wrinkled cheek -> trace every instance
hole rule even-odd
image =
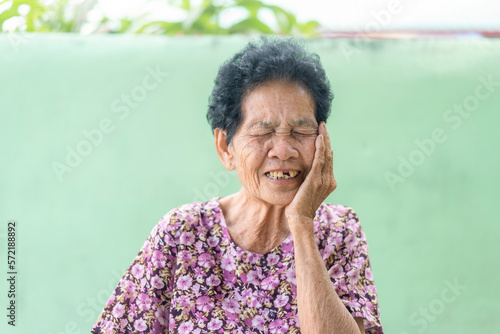
[[[260,183],[259,174],[258,175],[259,166],[255,166],[251,162],[256,160],[255,157],[252,157],[252,154],[244,154],[248,152],[243,151],[242,157],[240,160],[240,166],[241,172],[240,170],[242,180],[249,190],[254,192],[258,192]],[[258,152],[253,152],[256,153]]]

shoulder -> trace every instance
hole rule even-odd
[[[351,207],[339,204],[322,203],[316,212],[315,223],[315,230],[326,236],[334,234],[341,234],[345,237],[350,234],[357,234],[360,238],[363,233],[361,225],[356,211]]]
[[[197,202],[187,203],[174,208],[169,211],[163,216],[155,227],[158,233],[170,235],[173,239],[177,239],[184,233],[192,233],[195,235],[199,234],[201,230],[205,229],[208,230],[211,226],[206,226],[208,220],[210,225],[213,219],[207,219],[217,215],[217,203],[212,200],[210,200],[203,202],[199,201]]]
[[[318,209],[315,218],[320,224],[333,225],[340,227],[347,225],[359,224],[359,219],[357,214],[353,208],[339,204],[322,203]]]

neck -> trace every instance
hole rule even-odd
[[[281,244],[288,236],[290,232],[285,216],[285,207],[273,205],[251,196],[242,188],[238,193],[220,199],[220,205],[223,212],[227,227],[232,240],[237,246],[255,253],[264,254]]]

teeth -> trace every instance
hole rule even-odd
[[[280,171],[271,171],[273,172],[268,172],[267,175],[274,179],[286,179],[295,178],[298,174],[300,172],[296,171],[284,171],[286,172]],[[284,174],[287,173],[289,174]]]

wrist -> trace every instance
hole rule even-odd
[[[313,236],[314,228],[314,222],[312,218],[296,215],[291,216],[287,216],[288,226],[290,231],[295,238],[299,237],[303,238],[304,237]]]

